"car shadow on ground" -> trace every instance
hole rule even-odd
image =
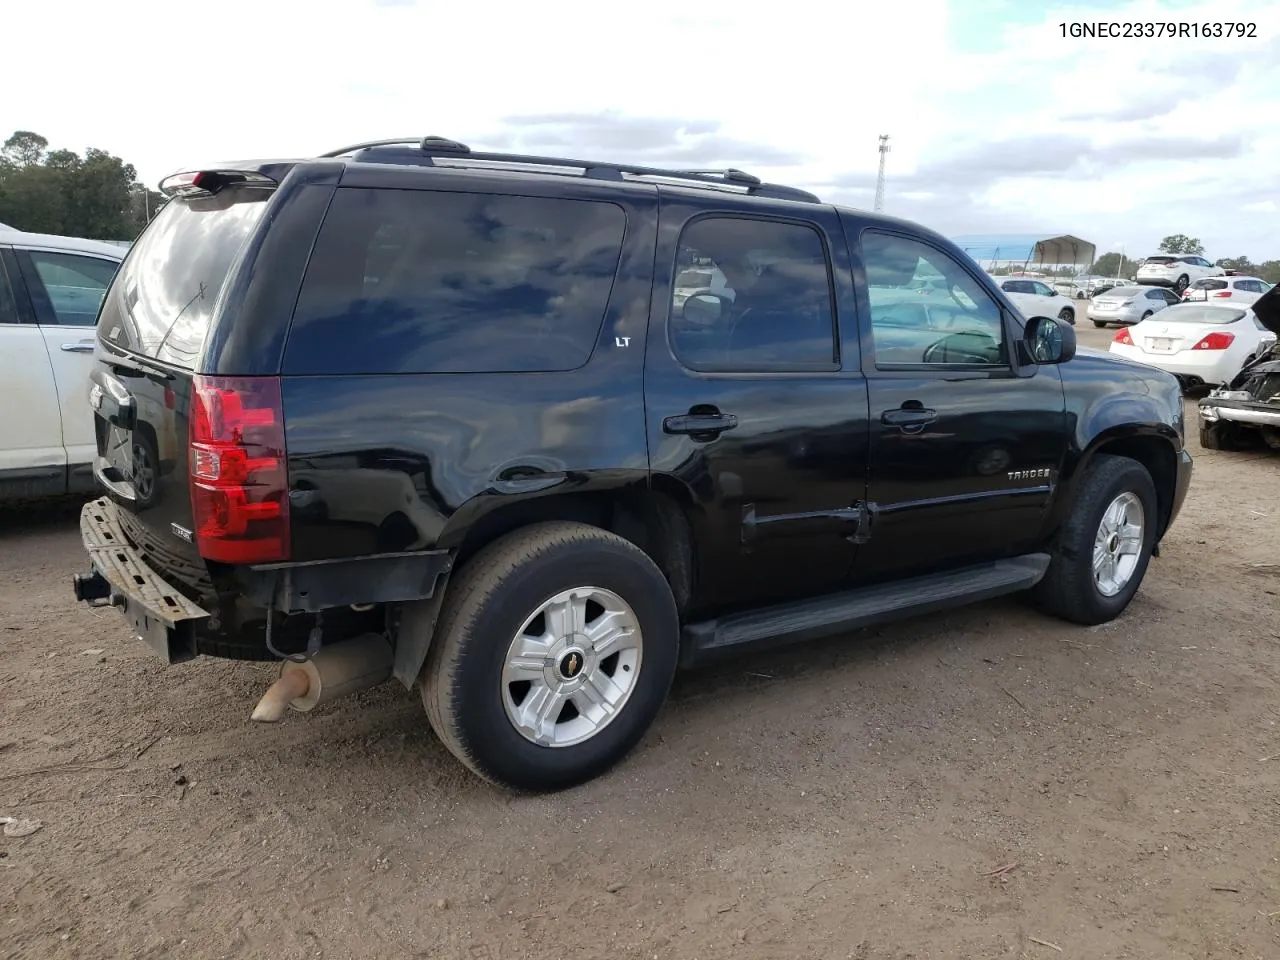
[[[74,496],[32,501],[23,501],[0,504],[0,535],[52,532],[56,529],[76,526],[82,506],[90,500],[90,496]]]

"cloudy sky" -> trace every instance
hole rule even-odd
[[[1170,232],[1199,236],[1209,257],[1280,258],[1280,4],[1274,0],[1042,2],[1031,0],[848,0],[714,3],[484,0],[214,0],[48,0],[7,18],[7,27],[47,42],[5,44],[10,91],[0,102],[0,132],[34,129],[60,148],[100,147],[125,158],[153,185],[175,169],[216,159],[308,155],[368,138],[439,134],[487,148],[696,166],[733,166],[817,191],[824,199],[869,208],[873,201],[879,133],[891,135],[886,210],[949,233],[1066,232],[1141,256]],[[1256,23],[1256,39],[1073,39],[1058,24],[1102,20]]]

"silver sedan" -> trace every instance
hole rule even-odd
[[[1088,316],[1096,327],[1101,328],[1113,323],[1125,325],[1135,324],[1168,306],[1181,302],[1176,293],[1166,288],[1141,285],[1126,285],[1113,288],[1098,295],[1091,300],[1088,307]]]

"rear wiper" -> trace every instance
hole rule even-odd
[[[99,344],[107,353],[158,374],[168,380],[175,379],[175,374],[164,365],[147,357],[104,342],[99,339]]]
[[[206,287],[204,281],[200,281],[198,289],[196,293],[183,307],[170,323],[168,330],[155,349],[156,356],[158,356],[174,330],[177,323],[193,303],[205,297]]]

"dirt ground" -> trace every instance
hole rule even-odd
[[[272,668],[207,660],[168,669],[128,635],[115,611],[81,609],[70,600],[69,577],[83,562],[72,508],[4,515],[0,528],[0,815],[40,818],[44,828],[24,838],[0,837],[0,956],[29,958],[269,957],[274,958],[663,958],[916,958],[1274,958],[1280,955],[1280,504],[1280,456],[1267,453],[1213,454],[1195,449],[1197,470],[1188,504],[1129,612],[1115,624],[1087,630],[1043,618],[1016,600],[994,602],[683,676],[654,730],[630,759],[602,780],[554,797],[512,799],[465,774],[430,734],[419,701],[394,684],[267,728],[247,722]]]

